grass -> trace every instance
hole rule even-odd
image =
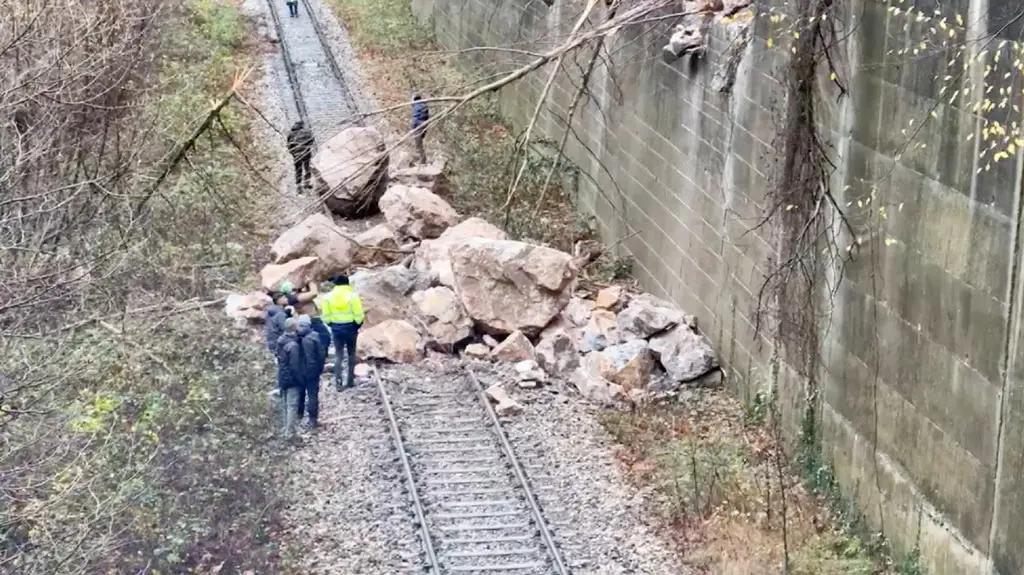
[[[272,428],[265,393],[273,378],[265,352],[214,309],[129,316],[79,329],[70,338],[3,340],[0,355],[0,384],[13,386],[0,407],[0,561],[0,570],[21,573],[268,573],[281,571],[276,538],[278,515],[278,455],[267,439]],[[223,134],[228,131],[239,145],[248,148],[248,119],[241,110],[228,108],[217,131],[198,140],[185,163],[160,190],[146,242],[130,254],[133,283],[108,286],[112,297],[125,298],[127,308],[190,299],[211,299],[214,288],[231,288],[252,273],[248,249],[264,242],[269,205],[251,191],[261,189],[248,161]],[[211,101],[224,95],[236,70],[249,62],[248,25],[236,3],[216,0],[188,0],[163,16],[157,81],[162,97],[153,101],[133,121],[144,122],[158,138],[139,157],[158,156],[190,130]]]
[[[620,458],[631,479],[639,484],[654,487],[657,498],[655,509],[679,546],[683,559],[700,572],[726,575],[788,573],[796,575],[915,575],[913,562],[894,563],[879,545],[849,524],[828,498],[806,484],[788,457],[779,448],[766,424],[763,405],[746,409],[723,390],[696,390],[679,404],[631,412],[605,414],[604,425],[621,445]],[[785,531],[788,549],[782,545]]]
[[[594,232],[588,220],[577,215],[573,208],[571,180],[573,168],[565,164],[557,170],[546,192],[544,184],[552,159],[552,152],[541,145],[532,145],[521,151],[516,132],[500,116],[495,95],[476,99],[428,134],[427,141],[428,156],[440,149],[449,159],[455,193],[449,200],[460,213],[479,216],[503,227],[513,238],[533,241],[568,251],[576,241],[591,238]],[[383,108],[401,105],[409,100],[414,90],[427,97],[450,96],[466,93],[475,80],[458,71],[454,55],[441,52],[430,29],[415,21],[408,0],[331,0],[350,32],[369,83]],[[409,110],[384,116],[384,124],[397,134],[409,130]],[[509,186],[525,155],[527,168],[510,209],[504,209]],[[444,106],[435,103],[432,111],[436,116]],[[609,274],[623,271],[609,266]]]

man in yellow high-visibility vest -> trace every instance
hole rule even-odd
[[[333,378],[336,389],[340,391],[344,387],[355,387],[356,346],[358,333],[364,320],[364,314],[361,299],[349,284],[347,275],[336,275],[329,280],[334,286],[329,292],[316,299],[320,311],[321,319],[326,323],[330,331],[335,348],[335,357]],[[342,379],[342,357],[344,351],[347,378]]]

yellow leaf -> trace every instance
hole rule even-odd
[[[836,72],[831,72],[830,75],[830,80],[832,81],[836,81],[837,79],[837,75],[834,73]]]
[[[899,241],[894,238],[890,237],[887,237],[884,241],[886,246],[890,246],[898,242]]]
[[[785,209],[787,211],[791,211],[796,208],[796,205],[794,205],[790,204],[792,205],[787,205]]]
[[[774,44],[773,39],[769,38],[768,38],[766,42],[768,48],[771,48],[773,45]]]

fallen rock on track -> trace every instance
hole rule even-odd
[[[453,243],[449,250],[456,293],[477,325],[487,332],[505,334],[518,330],[529,336],[537,335],[568,303],[576,276],[570,255],[556,250],[515,241],[472,238]]]
[[[414,293],[412,297],[425,323],[429,334],[435,342],[443,346],[452,346],[472,336],[473,332],[473,323],[466,312],[453,291],[449,287],[441,286]]]
[[[484,360],[489,359],[491,350],[486,344],[474,343],[466,346],[463,352],[463,356],[472,359]]]
[[[410,363],[418,361],[423,358],[424,353],[423,344],[418,331],[412,324],[403,320],[387,320],[377,325],[361,330],[357,342],[357,356],[360,360],[373,359],[384,359],[398,363]]]
[[[279,236],[271,246],[271,254],[275,264],[281,264],[303,257],[315,257],[319,259],[314,274],[315,279],[324,280],[333,274],[347,271],[352,264],[357,244],[326,216],[320,213],[311,215]]]
[[[522,412],[522,406],[513,400],[507,393],[502,384],[499,383],[488,387],[485,392],[488,397],[496,403],[495,410],[499,415],[510,415],[517,414]]]
[[[446,230],[457,223],[459,217],[457,213],[449,204],[426,188],[391,185],[380,199],[379,205],[391,229],[403,236],[419,239],[433,239],[438,237]]]
[[[261,284],[264,289],[270,291],[277,291],[280,287],[281,283],[287,280],[295,286],[302,286],[307,284],[316,277],[317,266],[319,261],[317,257],[302,257],[282,264],[270,264],[261,269]]]
[[[566,332],[557,331],[546,335],[542,335],[541,339],[535,349],[535,354],[538,364],[548,373],[555,375],[566,375],[579,366],[579,353],[573,338]]]
[[[424,240],[417,251],[414,266],[418,270],[435,275],[440,283],[449,287],[455,287],[454,277],[452,273],[450,247],[456,242],[470,238],[482,238],[498,240],[504,240],[508,237],[502,230],[480,218],[472,217],[460,223],[447,229],[436,239]]]
[[[415,316],[414,306],[410,297],[414,291],[424,290],[430,287],[429,278],[412,269],[399,265],[394,265],[378,270],[360,270],[350,276],[350,283],[360,296],[364,310],[366,327],[374,326],[390,319],[406,319]]]
[[[369,127],[349,127],[321,145],[318,153],[312,158],[311,165],[316,184],[315,191],[320,197],[326,195],[325,204],[330,211],[345,218],[356,218],[371,215],[379,210],[378,202],[385,191],[387,183],[388,159],[384,140],[376,129]]]

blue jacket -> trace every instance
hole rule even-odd
[[[268,307],[264,315],[264,330],[265,344],[268,350],[276,355],[278,339],[283,335],[286,316],[283,308],[275,304]]]
[[[429,120],[429,110],[426,102],[419,100],[414,100],[412,104],[412,127],[414,130]]]

